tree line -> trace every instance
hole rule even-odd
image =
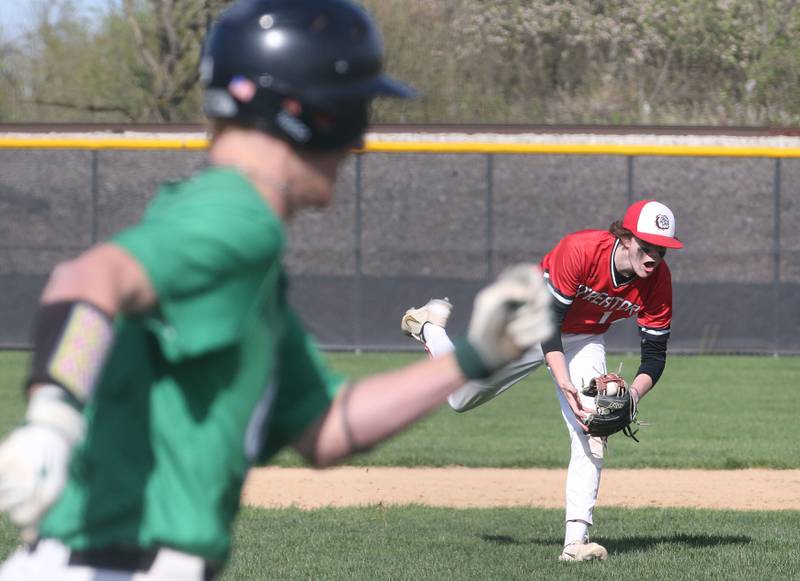
[[[418,87],[423,97],[415,102],[379,101],[373,113],[376,123],[475,123],[749,125],[800,125],[800,7],[792,0],[363,0],[383,29],[388,71]],[[92,15],[79,15],[73,0],[36,0],[36,19],[30,31],[21,33],[0,28],[0,122],[201,122],[198,66],[202,40],[211,21],[231,0],[109,0],[108,9]]]

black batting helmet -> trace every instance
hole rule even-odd
[[[379,30],[364,8],[348,0],[241,0],[222,13],[212,28],[206,40],[201,66],[201,77],[205,87],[204,111],[210,118],[231,119],[246,126],[255,127],[300,147],[331,149],[351,144],[359,139],[367,128],[370,99],[380,95],[411,97],[412,89],[382,73],[383,47]]]

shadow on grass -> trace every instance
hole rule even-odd
[[[595,539],[608,549],[609,553],[622,553],[643,551],[660,544],[680,544],[688,547],[697,548],[730,545],[745,545],[752,542],[752,537],[741,535],[710,535],[677,533],[671,535],[649,536],[633,536],[618,540],[608,539]],[[481,535],[481,540],[500,545],[537,545],[546,546],[561,545],[562,537],[554,538],[518,538],[506,535]]]
[[[638,536],[617,540],[607,540],[602,543],[610,553],[622,553],[646,550],[656,545],[665,544],[678,544],[692,548],[699,548],[732,545],[746,545],[752,543],[752,537],[741,535],[688,534],[678,533],[677,534],[656,536]]]

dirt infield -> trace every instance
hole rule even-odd
[[[329,506],[335,507],[382,504],[416,504],[457,508],[530,506],[562,508],[566,471],[541,469],[425,468],[355,468],[345,467],[321,470],[270,467],[254,470],[248,479],[243,495],[245,504],[272,508],[294,506],[307,509]],[[609,470],[603,472],[598,504],[604,506],[643,507],[688,507],[743,510],[800,510],[800,470],[769,470],[757,469],[726,471],[691,470]]]

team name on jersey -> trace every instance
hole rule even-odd
[[[641,308],[641,305],[635,304],[621,297],[608,295],[610,294],[606,292],[597,292],[584,284],[580,284],[577,289],[575,298],[580,299],[599,306],[605,310],[619,310],[625,312],[625,317],[631,317],[636,315]]]

